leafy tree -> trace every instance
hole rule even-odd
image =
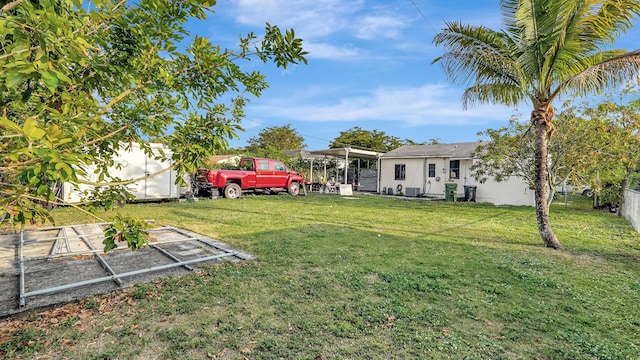
[[[245,153],[245,148],[228,148],[224,149],[222,149],[216,153],[219,155],[240,155]]]
[[[434,44],[445,49],[444,54],[433,61],[441,64],[448,77],[454,81],[470,85],[463,94],[463,107],[476,103],[493,103],[514,106],[526,101],[533,107],[530,120],[535,136],[533,158],[535,162],[534,182],[537,225],[545,246],[556,249],[563,247],[551,228],[547,203],[547,177],[548,141],[553,135],[555,128],[552,121],[554,117],[553,101],[563,94],[586,95],[637,77],[640,66],[640,51],[608,50],[618,35],[631,27],[634,19],[640,12],[640,1],[634,0],[625,1],[611,0],[592,1],[576,0],[557,1],[553,0],[502,0],[500,4],[505,22],[505,29],[498,31],[482,26],[473,26],[450,21],[443,30],[434,37]]]
[[[535,162],[532,155],[535,147],[535,135],[531,130],[531,125],[522,122],[519,116],[512,116],[507,126],[497,129],[489,129],[477,135],[489,137],[489,141],[482,143],[473,154],[478,160],[472,167],[476,180],[485,181],[487,176],[493,176],[497,181],[501,181],[511,176],[521,177],[533,187],[535,179]],[[593,123],[581,117],[577,116],[574,108],[568,108],[559,114],[554,122],[555,130],[554,135],[549,141],[549,154],[551,161],[547,162],[547,186],[549,190],[547,197],[547,209],[555,196],[555,188],[559,185],[565,183],[576,186],[584,184],[584,180],[580,175],[585,163],[591,163],[591,155],[584,151],[592,144],[600,142],[599,133],[595,129]]]
[[[611,94],[608,100],[595,106],[585,102],[576,107],[568,102],[553,122],[555,127],[554,135],[549,141],[549,150],[550,160],[547,165],[549,195],[547,206],[552,202],[556,186],[564,183],[575,186],[588,185],[602,202],[614,204],[622,204],[624,192],[640,168],[640,154],[637,150],[640,146],[640,100],[613,102]],[[488,175],[494,176],[498,181],[509,176],[518,175],[533,185],[535,165],[531,155],[535,144],[534,138],[529,125],[520,122],[518,117],[513,117],[507,126],[496,130],[491,129],[478,133],[491,139],[476,150],[474,156],[480,160],[473,167],[477,179],[482,180]]]
[[[306,147],[304,143],[304,138],[298,134],[296,130],[292,128],[290,124],[282,126],[275,126],[262,129],[256,137],[251,137],[248,141],[249,145],[246,150],[252,153],[258,153],[265,154],[281,152],[287,150],[291,150],[302,149]]]
[[[340,135],[331,142],[329,146],[331,148],[341,148],[351,146],[351,147],[374,151],[385,152],[395,149],[403,145],[411,145],[416,143],[410,140],[402,140],[394,136],[386,135],[385,131],[373,130],[366,130],[357,126],[348,130],[340,132]]]
[[[588,154],[587,161],[581,162],[582,166],[579,170],[584,182],[590,185],[595,195],[595,205],[598,205],[598,198],[601,203],[606,203],[623,205],[625,189],[629,188],[632,182],[636,178],[640,169],[640,106],[640,98],[626,101],[622,98],[616,101],[611,97],[593,108],[585,105],[578,109],[581,115],[591,123],[593,132],[598,134],[598,140],[586,144],[582,150],[584,154]]]
[[[292,158],[281,150],[272,146],[268,146],[265,148],[256,148],[258,147],[251,148],[247,148],[244,154],[248,157],[258,157],[275,159],[284,161],[286,162]]]
[[[119,199],[126,195],[124,185],[137,179],[122,181],[110,177],[109,168],[114,165],[113,154],[137,143],[150,154],[147,138],[163,138],[173,150],[173,168],[180,174],[191,173],[214,153],[227,148],[229,138],[237,137],[247,96],[259,96],[267,86],[264,75],[255,70],[245,70],[239,65],[249,58],[273,63],[281,67],[306,61],[300,41],[291,29],[284,32],[267,23],[264,36],[258,38],[252,33],[240,39],[237,49],[223,49],[204,37],[191,36],[185,24],[190,20],[204,20],[215,0],[166,1],[160,0],[119,1],[43,0],[38,1],[16,0],[0,8],[0,139],[0,224],[22,224],[51,219],[41,202],[64,204],[53,190],[55,183],[88,184],[101,186],[86,200],[95,203],[105,197]],[[114,228],[139,228],[135,222],[121,220]],[[88,173],[95,173],[98,182],[92,183],[85,180]],[[122,232],[111,233],[111,240],[121,238]]]

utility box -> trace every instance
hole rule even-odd
[[[456,201],[457,191],[457,183],[445,183],[445,201],[455,202]]]
[[[418,197],[420,194],[420,188],[407,187],[405,191],[405,196],[410,197]]]

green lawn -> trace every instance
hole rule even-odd
[[[309,196],[248,196],[238,200],[207,200],[194,203],[174,203],[129,205],[117,212],[186,228],[218,239],[258,256],[258,260],[241,265],[224,265],[206,268],[203,272],[142,285],[110,296],[88,298],[69,310],[67,316],[43,326],[45,315],[31,314],[26,325],[0,348],[5,357],[35,358],[49,354],[54,358],[98,359],[484,359],[640,359],[640,235],[624,220],[606,212],[590,210],[588,199],[578,197],[552,207],[552,226],[567,249],[559,252],[544,248],[537,232],[533,207],[496,207],[485,204],[405,201],[399,198],[364,196],[353,199],[316,194]],[[60,224],[91,221],[71,209],[58,209],[53,213]]]

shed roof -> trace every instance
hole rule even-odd
[[[358,149],[352,148],[331,148],[333,149],[317,150],[309,152],[313,155],[317,155],[332,156],[338,158],[347,158],[345,157],[354,158],[367,159],[374,160],[379,158],[383,153],[372,151]]]
[[[419,158],[440,157],[464,159],[470,159],[477,146],[481,144],[480,142],[465,142],[461,143],[441,144],[417,145],[405,145],[386,153],[381,156],[383,158]]]

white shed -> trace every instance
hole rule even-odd
[[[181,188],[176,183],[176,172],[172,169],[163,172],[155,176],[147,178],[144,177],[157,173],[172,166],[171,151],[166,145],[151,143],[153,156],[149,156],[135,143],[129,150],[121,149],[113,161],[121,168],[113,167],[109,169],[109,177],[124,180],[144,178],[126,186],[136,200],[156,200],[178,198],[181,193]],[[81,184],[77,188],[66,182],[63,186],[62,198],[69,203],[76,203],[81,201],[82,192],[93,188],[93,186]],[[92,173],[92,169],[88,169],[87,181],[97,181],[96,176]],[[156,160],[155,156],[160,155],[160,151],[164,152],[167,160]]]

